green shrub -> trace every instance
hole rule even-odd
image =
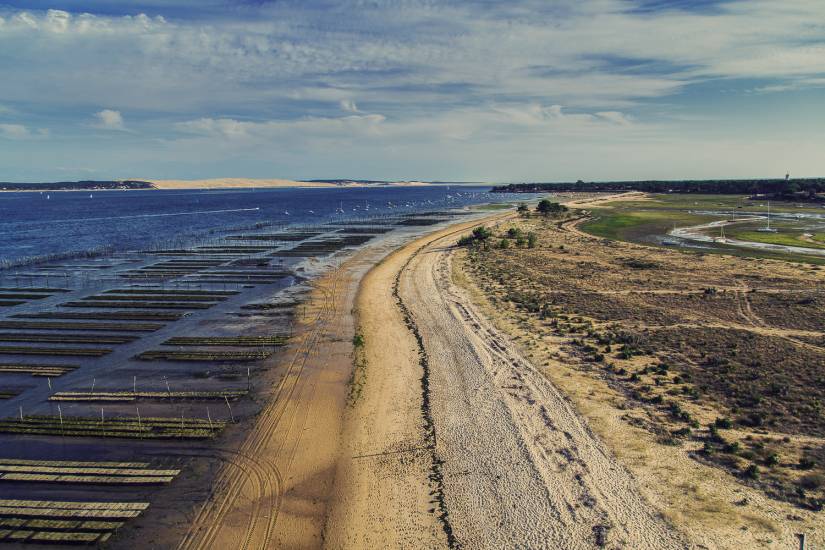
[[[726,429],[730,429],[732,426],[732,422],[729,418],[723,417],[719,417],[715,420],[714,424],[716,428]]]
[[[741,447],[739,442],[732,442],[724,445],[723,450],[725,453],[732,454],[736,454],[740,451]]]
[[[481,226],[474,229],[472,233],[473,238],[477,240],[482,241],[488,240],[492,236],[492,232],[484,226]]]

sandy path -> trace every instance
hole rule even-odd
[[[452,237],[426,247],[413,260],[402,275],[401,298],[411,312],[422,337],[430,371],[431,411],[437,436],[436,452],[442,464],[444,498],[451,526],[459,544],[471,548],[500,548],[520,544],[530,547],[565,548],[589,548],[606,544],[634,548],[680,548],[686,545],[645,501],[630,473],[614,459],[568,402],[549,381],[514,351],[514,347],[473,308],[468,297],[451,282],[450,250],[442,246],[452,241]]]
[[[328,518],[324,534],[325,546],[329,548],[443,548],[448,546],[449,538],[439,517],[443,512],[439,499],[440,483],[433,475],[435,455],[433,451],[432,430],[422,410],[423,395],[420,347],[399,306],[397,291],[398,275],[421,247],[434,239],[459,234],[478,222],[467,222],[416,240],[391,254],[369,272],[361,282],[356,303],[358,325],[365,338],[363,353],[366,363],[363,372],[355,373],[363,382],[362,391],[347,415],[341,458],[336,476],[335,501]],[[504,218],[512,214],[495,215],[486,220]]]
[[[336,478],[335,502],[325,528],[325,546],[329,548],[432,548],[445,546],[446,538],[431,510],[429,473],[431,461],[421,414],[421,392],[416,341],[405,325],[393,296],[393,281],[406,256],[403,252],[394,254],[370,271],[362,281],[356,305],[359,329],[365,338],[363,353],[366,360],[364,372],[356,373],[364,383],[361,393],[348,413],[341,457]]]

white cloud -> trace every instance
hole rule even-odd
[[[15,107],[13,120],[34,129],[45,113],[73,132],[93,126],[74,113],[89,113],[89,105],[111,105],[112,97],[128,118],[128,127],[119,111],[105,110],[94,115],[94,127],[120,131],[140,123],[147,158],[159,153],[158,142],[178,154],[190,147],[194,166],[207,153],[215,161],[235,155],[261,162],[274,156],[273,150],[294,152],[296,166],[316,165],[311,158],[350,158],[330,153],[330,145],[355,155],[360,140],[368,146],[360,160],[375,163],[403,162],[404,153],[417,158],[462,156],[466,166],[560,167],[546,149],[563,150],[589,168],[593,163],[572,148],[597,149],[623,166],[630,146],[648,147],[681,139],[687,129],[716,139],[740,131],[751,140],[768,130],[758,111],[747,112],[747,107],[703,109],[701,94],[724,101],[719,88],[736,89],[735,79],[758,79],[746,85],[754,91],[778,93],[825,86],[825,2],[814,0],[754,0],[719,3],[713,10],[631,10],[640,0],[433,2],[429,0],[373,0],[366,10],[364,0],[341,0],[325,11],[298,0],[259,3],[211,17],[96,16],[72,12],[0,9],[0,51],[15,52],[0,59],[0,100]],[[825,148],[825,142],[811,130],[804,137]],[[744,144],[735,160],[747,167]],[[705,140],[696,139],[692,147],[706,152]],[[692,84],[703,85],[683,96],[679,93]],[[38,133],[23,126],[30,139]],[[3,129],[2,136],[21,131]]]
[[[277,139],[297,140],[313,138],[349,139],[360,136],[377,135],[386,119],[381,114],[370,114],[366,115],[354,115],[336,118],[307,117],[295,120],[274,120],[259,122],[243,121],[227,118],[216,119],[210,118],[202,118],[177,124],[177,128],[184,132],[226,140],[248,140],[263,141]]]
[[[354,100],[348,99],[342,99],[339,103],[341,109],[347,112],[359,112],[357,105]]]
[[[49,31],[56,33],[63,33],[68,30],[72,18],[70,13],[60,10],[48,10],[45,17],[44,24]]]
[[[280,98],[305,99],[328,97],[350,113],[354,95],[364,102],[436,107],[458,101],[480,104],[504,97],[596,107],[608,111],[677,92],[684,84],[712,77],[766,77],[786,79],[825,72],[822,28],[814,22],[825,19],[825,4],[808,0],[734,2],[721,6],[714,14],[669,10],[640,15],[626,10],[633,4],[626,0],[586,0],[570,5],[523,0],[503,6],[468,4],[432,4],[423,1],[379,2],[367,12],[354,0],[329,14],[287,2],[269,5],[257,20],[170,21],[145,15],[110,17],[60,12],[11,12],[0,36],[0,48],[16,52],[14,64],[3,66],[5,98],[25,100],[38,93],[41,100],[73,104],[116,97],[124,106],[173,111],[227,107],[239,101],[258,106]],[[660,69],[627,73],[610,58],[649,61]],[[343,26],[339,14],[346,9],[358,10],[362,17]],[[63,93],[55,99],[44,82],[59,86]]]
[[[11,139],[21,139],[30,137],[31,134],[29,130],[26,126],[18,124],[0,124],[0,136]]]
[[[119,111],[108,109],[107,108],[94,114],[95,122],[95,126],[102,129],[113,130],[123,130],[125,129],[123,117]]]
[[[46,138],[50,136],[50,130],[46,128],[39,128],[33,129],[21,124],[11,123],[0,123],[0,138],[14,139],[17,140]]]
[[[629,116],[621,112],[615,111],[604,111],[595,113],[595,115],[603,119],[611,122],[618,125],[624,126],[628,126],[632,124],[632,117]]]

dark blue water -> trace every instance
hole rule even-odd
[[[221,230],[251,226],[259,222],[291,225],[318,224],[339,220],[443,209],[487,202],[511,200],[508,196],[487,194],[488,187],[439,187],[319,189],[221,190],[134,191],[19,193],[0,193],[0,266],[28,258],[102,249],[117,251],[144,249],[163,244],[193,240]]]

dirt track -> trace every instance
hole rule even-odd
[[[340,499],[326,528],[328,547],[436,547],[501,548],[519,545],[534,548],[593,548],[601,545],[632,548],[684,548],[686,544],[642,497],[631,474],[616,461],[563,396],[476,312],[467,296],[452,283],[450,265],[455,232],[445,232],[395,254],[365,279],[359,300],[361,322],[367,341],[367,381],[365,395],[353,412],[351,460],[345,459],[338,478]]]

